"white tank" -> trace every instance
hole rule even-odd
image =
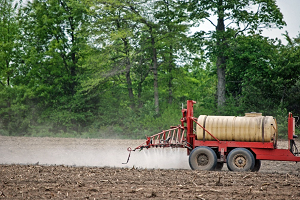
[[[264,116],[260,113],[246,113],[244,117],[226,116],[214,116],[200,115],[197,122],[213,135],[219,140],[226,141],[233,141],[256,142],[273,142],[275,146],[277,140],[277,126],[276,119],[271,116]],[[214,138],[212,137],[199,126],[197,124],[196,128],[197,136],[197,140],[214,140]]]

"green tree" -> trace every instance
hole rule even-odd
[[[299,61],[300,53],[300,34],[295,38],[290,38],[287,32],[284,36],[288,43],[285,45],[280,44],[278,48],[279,56],[275,57],[274,58],[277,64],[275,69],[276,71],[276,75],[277,79],[272,81],[280,85],[276,88],[279,94],[277,99],[281,101],[279,102],[284,105],[289,111],[293,111],[296,116],[300,114],[299,100],[300,100],[299,88],[300,60]]]
[[[226,69],[228,57],[226,55],[229,43],[237,37],[237,35],[259,31],[265,28],[269,28],[275,26],[281,28],[285,23],[283,20],[283,16],[276,4],[275,0],[246,0],[242,1],[232,0],[212,0],[196,1],[190,0],[188,6],[191,13],[191,18],[194,20],[207,20],[217,29],[210,34],[211,38],[210,50],[216,61],[217,73],[218,78],[217,91],[218,106],[221,107],[225,104],[226,78]],[[218,19],[215,24],[211,18],[213,15]]]
[[[104,77],[113,78],[117,76],[125,78],[126,85],[130,107],[133,109],[135,108],[135,99],[132,76],[132,69],[137,59],[136,52],[136,45],[139,38],[138,35],[138,30],[139,26],[135,19],[136,18],[135,14],[131,12],[127,2],[119,1],[108,1],[96,0],[94,8],[94,16],[95,20],[91,28],[91,33],[95,39],[93,46],[107,59],[101,60],[97,66],[91,66],[95,71],[102,72],[97,74],[98,77],[94,76],[93,79],[101,83]]]
[[[29,126],[24,125],[26,120],[21,120],[24,116],[27,110],[26,106],[17,101],[20,101],[19,97],[22,97],[22,92],[23,88],[18,87],[16,79],[17,80],[20,74],[19,70],[20,66],[20,51],[19,38],[20,32],[19,28],[20,24],[17,19],[18,11],[18,3],[14,1],[8,0],[1,0],[0,3],[0,130],[2,126],[6,130],[7,130],[10,135],[14,132],[22,130],[25,133],[28,127]]]
[[[155,20],[153,9],[153,5],[150,1],[150,3],[145,3],[138,7],[136,6],[132,6],[130,7],[133,12],[139,17],[138,19],[143,25],[141,30],[143,33],[142,39],[145,39],[140,42],[147,44],[146,45],[142,45],[146,48],[145,50],[150,56],[152,64],[151,70],[153,73],[153,78],[154,104],[157,117],[160,113],[159,99],[158,72],[159,65],[158,58],[158,40],[159,30],[160,26]]]
[[[226,114],[242,115],[245,112],[253,112],[251,111],[261,112],[265,115],[271,115],[277,118],[279,129],[279,135],[286,136],[288,111],[292,111],[295,117],[299,114],[299,107],[297,102],[299,101],[299,57],[300,53],[299,48],[299,38],[290,39],[287,33],[286,38],[289,44],[283,45],[280,40],[273,40],[259,35],[239,36],[236,38],[235,43],[230,44],[230,51],[227,51],[229,57],[227,67],[227,90],[232,94],[228,99],[226,107]]]
[[[79,86],[79,79],[83,70],[79,67],[85,56],[82,52],[86,47],[85,24],[89,21],[88,12],[89,8],[86,1],[60,0],[50,0],[44,1],[36,0],[28,3],[22,10],[20,17],[22,28],[21,30],[23,35],[22,42],[24,53],[23,57],[24,63],[23,78],[18,81],[23,84],[29,86],[38,98],[38,106],[43,110],[45,120],[51,119],[56,125],[63,125],[65,128],[76,122],[82,122],[86,121],[85,114],[82,113],[82,101],[81,96],[77,92]]]
[[[297,58],[299,57],[299,38],[291,39],[286,33],[287,45],[282,44],[280,40],[273,40],[256,34],[247,36],[241,35],[236,37],[234,41],[230,43],[226,55],[228,56],[226,73],[227,79],[227,91],[231,94],[231,98],[235,99],[234,107],[239,107],[241,112],[245,112],[258,111],[270,115],[275,115],[278,109],[287,109],[299,114],[299,110],[296,102],[298,98],[298,91],[299,79],[298,74],[300,73],[299,68],[299,62]]]
[[[177,72],[180,71],[177,63],[181,62],[183,57],[187,57],[186,50],[187,52],[189,39],[187,36],[189,25],[185,22],[188,20],[188,16],[185,11],[184,7],[176,0],[166,0],[162,1],[155,1],[154,6],[155,13],[154,15],[157,22],[160,26],[160,34],[159,38],[160,48],[159,53],[162,59],[161,67],[164,72],[165,76],[161,78],[167,83],[168,93],[168,103],[172,104],[174,97],[174,83],[176,76]]]
[[[231,94],[231,98],[235,98],[237,104],[233,106],[240,107],[241,115],[244,111],[248,112],[257,111],[261,112],[269,110],[273,110],[274,106],[279,104],[276,101],[278,93],[277,85],[273,82],[277,80],[276,73],[276,62],[274,58],[279,57],[277,48],[276,41],[267,38],[256,34],[247,36],[241,35],[236,37],[234,41],[228,45],[229,47],[226,53],[227,58],[227,67],[226,71],[227,81],[226,85],[228,93]],[[260,98],[260,102],[256,100]]]
[[[11,0],[1,0],[0,3],[0,71],[0,85],[3,87],[11,87],[13,83],[11,80],[17,72],[16,71],[18,64],[18,59],[19,57],[18,50],[20,47],[18,44],[18,38],[20,33],[19,30],[19,24],[16,18],[17,14],[17,10],[18,4]]]
[[[159,117],[160,113],[160,102],[166,101],[171,105],[175,97],[175,88],[179,87],[174,85],[181,78],[179,74],[183,71],[179,68],[185,65],[182,63],[191,60],[187,52],[191,50],[191,39],[187,37],[189,25],[185,22],[188,20],[188,16],[185,11],[184,7],[180,2],[172,0],[168,0],[166,1],[150,1],[138,6],[131,6],[131,10],[139,16],[139,22],[143,24],[141,29],[142,33],[141,41],[140,43],[144,50],[142,50],[152,62],[151,71],[152,71],[153,79],[154,104],[156,113]]]

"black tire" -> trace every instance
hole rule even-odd
[[[189,159],[189,164],[192,170],[214,170],[216,166],[217,162],[217,157],[215,152],[210,148],[205,146],[194,148],[190,154]]]
[[[261,166],[261,160],[259,160],[255,159],[255,161],[254,168],[250,171],[253,172],[258,172]]]
[[[238,148],[231,150],[227,157],[227,166],[230,171],[249,171],[253,170],[255,164],[255,160],[253,154],[248,150],[244,148]]]
[[[222,162],[217,162],[216,166],[214,170],[217,171],[221,171],[224,165],[224,163]]]

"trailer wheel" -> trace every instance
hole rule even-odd
[[[250,171],[254,168],[255,160],[253,154],[248,150],[244,148],[237,148],[229,152],[227,159],[227,166],[230,171]]]
[[[253,172],[258,172],[261,166],[261,160],[255,159],[255,161],[254,168],[250,171]]]
[[[221,171],[224,165],[224,163],[222,162],[217,162],[216,166],[214,170],[217,171]]]
[[[205,146],[194,148],[190,154],[189,159],[189,164],[192,170],[214,170],[216,166],[217,162],[217,157],[215,152],[210,148]]]

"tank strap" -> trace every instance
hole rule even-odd
[[[205,128],[207,116],[207,114],[204,119],[203,126],[204,130],[203,128],[203,141],[205,141],[205,130],[206,126]]]
[[[264,127],[265,119],[265,115],[262,120],[262,142],[264,142]]]

